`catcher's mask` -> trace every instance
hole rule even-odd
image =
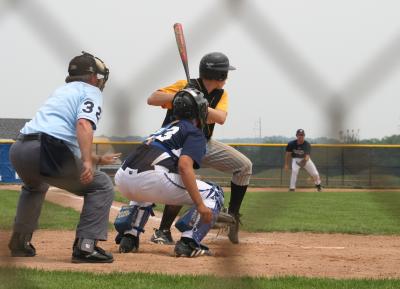
[[[190,120],[197,119],[199,122],[199,128],[203,129],[206,124],[207,115],[208,111],[208,101],[204,98],[204,94],[198,90],[193,88],[186,88],[177,92],[174,97],[172,105],[173,105],[173,116],[178,119],[186,119]]]
[[[230,65],[228,57],[224,54],[220,52],[214,52],[207,54],[201,59],[199,67],[199,72],[200,78],[212,80],[217,80],[222,81],[227,79],[228,71],[231,70],[235,70],[236,68]]]
[[[102,91],[108,79],[109,75],[109,70],[101,59],[89,53],[82,51],[82,55],[77,56],[72,59],[69,64],[68,69],[69,76],[67,77],[66,82],[69,82],[79,80],[83,80],[82,77],[87,76],[92,74],[96,74],[98,81],[98,86]]]

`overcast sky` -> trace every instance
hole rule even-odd
[[[238,69],[230,73],[226,88],[229,94],[229,114],[225,124],[215,128],[215,138],[258,137],[261,131],[262,136],[293,136],[297,128],[304,128],[308,137],[336,136],[340,129],[359,130],[360,138],[377,138],[400,133],[399,95],[400,91],[400,19],[398,15],[400,4],[399,0],[305,0],[301,1],[285,0],[211,0],[193,1],[189,0],[147,1],[66,0],[54,1],[50,0],[2,1],[0,5],[0,28],[1,44],[0,63],[1,95],[0,118],[31,118],[50,93],[64,81],[69,60],[83,49],[103,59],[110,68],[110,79],[105,91],[104,113],[97,134],[116,135],[146,135],[160,126],[165,113],[161,108],[147,106],[146,99],[153,91],[185,77],[176,47],[172,26],[176,21],[183,24],[187,45],[191,76],[197,78],[199,61],[204,54],[214,51],[224,52]]]

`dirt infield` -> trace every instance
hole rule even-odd
[[[291,275],[313,277],[354,278],[400,278],[400,271],[398,267],[400,259],[400,236],[368,236],[337,234],[285,233],[254,233],[240,232],[241,245],[232,245],[225,236],[216,235],[217,231],[212,231],[203,243],[208,244],[214,253],[214,257],[203,257],[191,259],[173,257],[173,246],[156,245],[149,242],[153,227],[158,227],[159,217],[150,218],[146,231],[141,237],[140,253],[132,254],[119,254],[117,245],[112,242],[116,232],[110,232],[110,240],[100,245],[113,252],[115,260],[113,264],[74,264],[70,262],[72,242],[74,238],[74,231],[61,231],[39,230],[34,234],[33,243],[36,247],[38,255],[33,258],[11,258],[6,247],[10,234],[8,231],[0,231],[0,265],[11,265],[50,270],[64,270],[102,272],[153,272],[171,274],[211,274],[221,276],[282,276]],[[51,189],[47,195],[47,200],[77,209],[81,209],[82,199],[58,189]],[[121,203],[114,203],[110,218],[113,221]],[[173,236],[176,240],[179,235],[175,229]],[[10,189],[2,185],[0,189]]]

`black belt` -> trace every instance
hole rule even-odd
[[[45,133],[39,132],[41,133],[24,134],[20,133],[17,137],[17,140],[22,141],[35,141],[33,140],[41,141],[41,140],[43,137],[47,139],[49,141],[57,142],[58,143],[64,143],[64,141],[55,137],[52,136]]]
[[[40,140],[41,136],[41,133],[34,133],[30,134],[19,134],[16,139],[20,141],[25,141]]]

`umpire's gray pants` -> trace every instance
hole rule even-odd
[[[40,157],[40,141],[36,140],[28,141],[17,141],[10,147],[10,160],[23,182],[21,193],[18,204],[16,214],[13,230],[20,233],[32,233],[38,226],[38,221],[45,196],[50,184],[84,197],[84,201],[82,210],[76,232],[76,237],[100,240],[107,240],[107,234],[109,214],[114,195],[114,191],[112,181],[104,172],[94,171],[94,180],[90,184],[83,186],[80,182],[79,177],[75,178],[71,177],[67,178],[51,178],[41,176],[39,171]],[[81,161],[77,159],[78,168],[81,165]]]
[[[237,150],[228,145],[210,138],[207,144],[207,151],[205,157],[203,158],[201,166],[215,169],[219,171],[227,173],[232,174],[232,182],[237,185],[241,186],[245,186],[249,184],[252,171],[252,163],[247,157]]]

